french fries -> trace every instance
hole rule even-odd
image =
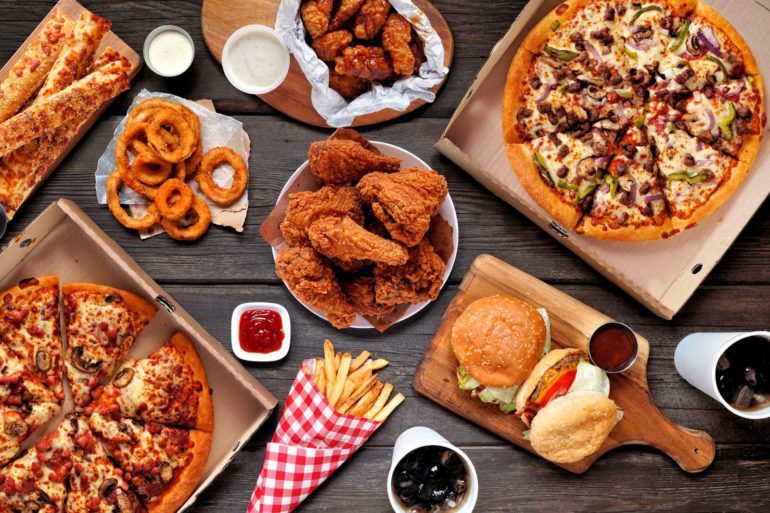
[[[389,365],[389,361],[381,358],[372,360],[370,351],[364,351],[355,358],[349,353],[336,352],[331,341],[325,340],[323,347],[324,351],[323,357],[316,358],[313,383],[325,396],[338,413],[360,417],[379,422],[386,420],[405,399],[401,392],[392,397],[393,387],[390,383],[382,383],[374,372],[382,369]]]

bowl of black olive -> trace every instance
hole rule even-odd
[[[431,429],[423,427],[415,427],[404,432],[395,443],[393,461],[388,478],[388,493],[391,504],[396,513],[472,513],[478,494],[478,488],[476,472],[468,456]]]

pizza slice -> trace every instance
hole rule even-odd
[[[626,133],[621,144],[612,160],[608,172],[603,176],[595,193],[590,209],[577,226],[576,231],[595,238],[631,241],[649,240],[664,237],[671,231],[671,224],[666,208],[665,200],[658,182],[655,158],[649,145],[646,131],[635,127]]]
[[[51,390],[59,401],[63,400],[64,392],[62,381],[62,346],[59,316],[59,284],[58,277],[54,275],[21,280],[18,285],[1,293],[2,299],[0,318],[0,341],[23,362],[26,368]]]
[[[146,358],[128,362],[120,366],[110,384],[94,392],[95,401],[92,409],[105,414],[117,413],[122,417],[129,417],[144,421],[153,421],[168,425],[200,429],[209,432],[213,430],[213,412],[210,390],[205,371],[197,353],[190,340],[181,333],[176,333],[166,344]]]
[[[659,179],[672,219],[674,231],[690,228],[722,206],[732,195],[748,174],[750,168],[748,164],[732,158],[675,126],[666,115],[653,115],[648,124],[648,132],[656,147]]]
[[[213,435],[205,431],[168,427],[154,422],[142,423],[136,420],[125,418],[121,419],[95,412],[88,419],[89,425],[103,442],[107,451],[129,477],[129,481],[150,513],[173,512],[186,500],[196,487],[206,465]]]
[[[92,390],[104,380],[112,375],[118,363],[127,353],[144,328],[154,316],[157,310],[151,303],[129,292],[102,285],[79,283],[65,285],[62,289],[67,348],[65,364],[76,407],[82,407],[90,403]]]

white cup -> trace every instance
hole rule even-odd
[[[762,331],[755,332],[731,333],[696,333],[688,335],[677,346],[674,358],[676,368],[681,377],[693,386],[718,401],[727,409],[736,415],[745,418],[755,420],[770,418],[770,405],[761,409],[739,410],[730,405],[721,395],[717,387],[716,374],[717,362],[724,352],[731,346],[741,340],[751,337],[760,337],[766,339],[770,344],[770,332]]]
[[[392,483],[393,475],[396,467],[406,455],[417,449],[429,446],[437,446],[446,448],[451,450],[461,458],[467,471],[467,488],[459,508],[453,513],[473,513],[478,496],[478,478],[475,468],[467,455],[431,428],[417,426],[404,431],[395,442],[390,470],[388,474],[387,482],[388,496],[394,512],[399,513],[406,513],[411,510],[403,505],[396,494]]]

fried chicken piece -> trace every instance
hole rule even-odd
[[[327,140],[313,143],[309,151],[309,164],[311,172],[321,184],[342,184],[356,182],[368,173],[375,172],[393,173],[399,171],[401,162],[399,158],[381,156],[365,148],[359,142],[348,140]]]
[[[395,309],[395,305],[382,305],[376,302],[375,287],[375,278],[371,277],[363,276],[342,284],[343,290],[348,300],[359,314],[366,317],[380,319],[388,315]]]
[[[330,88],[337,92],[348,101],[351,101],[366,92],[369,88],[370,83],[366,81],[356,77],[341,75],[330,69],[329,84]]]
[[[445,263],[435,252],[428,239],[423,239],[419,244],[409,250],[409,259],[406,264],[399,266],[389,266],[379,263],[375,268],[375,294],[377,303],[383,305],[396,305],[406,303],[416,304],[428,300],[433,300],[437,298],[443,282],[443,277],[445,270]]]
[[[390,265],[403,265],[408,259],[408,251],[398,243],[388,240],[368,231],[354,220],[348,217],[325,217],[314,222],[308,229],[308,237],[314,249],[321,254],[329,258],[337,259],[344,264],[353,261],[368,261]]]
[[[391,9],[391,3],[387,0],[365,0],[356,18],[354,26],[354,33],[357,38],[363,40],[370,40],[375,38],[382,29],[387,19]]]
[[[410,45],[413,54],[415,59],[413,75],[419,75],[421,66],[426,62],[426,58],[422,44],[418,41],[414,40]]]
[[[410,45],[412,38],[412,28],[408,21],[399,14],[393,13],[388,18],[383,28],[382,37],[383,48],[387,51],[393,62],[394,71],[398,74],[404,76],[408,76],[413,73],[415,65],[415,58]]]
[[[293,294],[302,302],[311,308],[319,310],[325,314],[332,325],[340,329],[350,327],[354,321],[356,314],[355,310],[345,297],[334,273],[330,265],[317,253],[309,247],[291,247],[282,249],[276,259],[276,274],[282,279]]]
[[[353,35],[348,30],[337,30],[339,31],[329,32],[312,41],[312,45],[318,56],[321,60],[329,62],[334,61],[337,56],[341,54],[344,49],[350,45],[353,39]]]
[[[363,177],[358,184],[357,188],[364,200],[371,205],[372,213],[386,228],[393,238],[409,247],[417,245],[423,238],[430,227],[431,219],[439,210],[448,192],[447,182],[444,177],[434,171],[412,168],[408,168],[392,174],[371,173]]]
[[[391,78],[394,74],[392,63],[390,59],[386,54],[384,49],[380,47],[369,47],[359,45],[345,48],[342,56],[337,57],[335,61],[335,71],[340,74],[359,78],[364,80],[377,81],[383,81]]]
[[[334,0],[308,0],[300,7],[301,16],[305,26],[312,39],[316,39],[326,33],[329,29],[329,24],[334,4]]]
[[[350,186],[327,186],[315,191],[307,191],[291,194],[286,214],[279,228],[286,242],[291,246],[295,246],[309,243],[307,236],[307,230],[314,221],[322,217],[335,216],[339,217],[346,216],[359,223],[363,223],[364,219],[362,199],[356,189]]]
[[[336,30],[340,28],[356,14],[359,10],[364,1],[365,0],[341,0],[338,8],[329,26],[330,30]]]

